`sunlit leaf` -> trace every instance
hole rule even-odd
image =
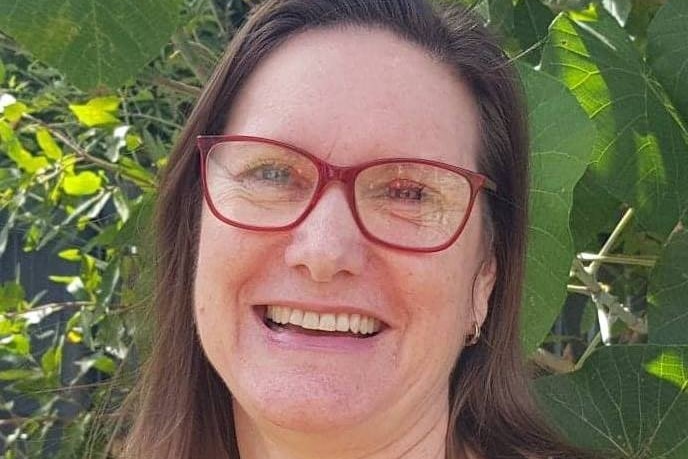
[[[59,252],[58,255],[61,258],[65,260],[70,261],[76,262],[81,260],[82,256],[80,250],[76,248],[71,248],[73,249],[66,249]]]
[[[44,128],[39,128],[36,132],[36,138],[37,142],[44,153],[48,158],[55,160],[62,158],[63,154],[61,148],[57,144],[48,130]]]
[[[104,125],[109,125],[119,123],[119,119],[116,117],[120,101],[117,97],[100,97],[89,100],[86,104],[69,104],[70,109],[81,123],[89,127]]]
[[[100,190],[102,185],[102,178],[96,173],[89,171],[84,171],[73,175],[66,175],[62,183],[62,187],[67,194],[74,196],[81,196],[94,194]]]
[[[597,127],[597,136],[591,165],[579,185],[592,190],[601,189],[605,191],[598,200],[594,194],[585,194],[586,200],[580,199],[581,194],[576,194],[572,223],[576,234],[580,235],[579,247],[594,237],[599,230],[607,229],[590,227],[588,222],[600,222],[599,218],[589,219],[588,214],[609,214],[610,201],[606,194],[635,209],[638,222],[642,228],[662,236],[668,235],[688,206],[688,147],[684,133],[671,115],[671,110],[657,91],[647,67],[637,49],[627,34],[604,9],[598,7],[596,20],[575,21],[566,15],[560,15],[551,26],[550,39],[543,52],[542,65],[546,71],[556,76],[568,86]]]
[[[16,102],[12,104],[5,107],[3,113],[4,116],[9,122],[14,123],[18,121],[28,110],[27,106],[23,103],[19,102]]]

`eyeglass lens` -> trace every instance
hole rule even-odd
[[[370,234],[387,243],[409,247],[428,248],[446,243],[462,225],[471,200],[471,187],[469,181],[458,173],[436,166],[411,162],[394,162],[368,166],[357,175],[354,185],[355,202],[361,223]],[[310,158],[298,152],[276,145],[255,141],[228,141],[215,144],[208,153],[206,164],[206,181],[210,200],[217,211],[227,219],[241,224],[266,228],[287,226],[301,217],[313,198],[318,182],[318,168]]]

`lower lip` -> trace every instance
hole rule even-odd
[[[269,347],[275,347],[280,349],[289,350],[328,352],[339,352],[346,353],[370,351],[376,347],[381,339],[385,334],[387,330],[382,330],[373,336],[366,338],[361,338],[342,336],[317,336],[302,334],[287,330],[274,330],[265,324],[259,313],[255,313],[255,318]]]

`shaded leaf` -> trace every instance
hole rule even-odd
[[[566,436],[575,444],[606,451],[603,457],[616,457],[634,459],[683,459],[688,457],[688,396],[688,346],[624,345],[603,347],[594,353],[586,362],[582,369],[571,374],[540,378],[535,384],[537,393],[543,406]]]
[[[548,28],[555,16],[548,7],[542,4],[541,0],[520,0],[514,8],[514,31],[517,38],[522,49],[526,50],[539,43],[533,50],[524,55],[525,59],[533,64],[539,63],[541,55],[541,50],[548,33]]]
[[[0,29],[9,35],[40,59],[62,71],[73,84],[85,90],[100,86],[118,87],[132,76],[162,48],[176,27],[181,0],[32,0],[5,0],[0,3]]]
[[[585,170],[595,136],[594,127],[575,99],[564,86],[548,75],[534,70],[524,65],[520,69],[528,99],[531,136],[531,161],[530,220],[522,335],[525,350],[529,353],[537,347],[550,329],[560,311],[566,296],[566,286],[574,253],[569,226],[573,188]]]
[[[663,86],[682,115],[685,122],[688,122],[688,3],[684,0],[672,0],[659,10],[648,28],[647,58],[656,76]]]
[[[673,234],[666,246],[657,264],[650,275],[648,298],[650,302],[649,319],[649,341],[658,344],[688,344],[688,231],[683,230]]]

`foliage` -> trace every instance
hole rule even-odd
[[[688,3],[681,0],[460,0],[473,5],[495,32],[503,36],[507,51],[518,63],[528,101],[532,147],[529,248],[522,332],[524,349],[543,375],[534,384],[544,407],[573,442],[606,450],[609,457],[680,459],[688,456],[688,388],[686,277],[688,270],[688,237],[684,228],[688,196]],[[136,338],[146,322],[135,306],[146,304],[151,290],[151,260],[146,227],[160,169],[184,119],[227,41],[244,19],[249,5],[236,0],[155,0],[114,2],[75,0],[25,2],[0,0],[0,231],[0,256],[6,248],[10,231],[21,231],[25,252],[55,247],[56,256],[78,266],[78,275],[55,272],[49,280],[63,285],[74,300],[67,303],[47,303],[38,295],[27,299],[21,272],[0,284],[0,394],[7,419],[0,421],[8,458],[49,456],[57,427],[59,457],[112,455],[118,445],[93,423],[100,407],[116,406],[126,393],[138,361]],[[86,373],[118,382],[112,386],[96,385],[85,403],[74,396]],[[20,416],[15,410],[17,399],[30,400],[33,410]],[[43,325],[58,312],[65,322],[48,332]],[[66,356],[77,346],[89,356],[74,362]],[[48,346],[35,347],[36,335],[47,336]],[[79,408],[66,414],[65,403],[77,404]]]

